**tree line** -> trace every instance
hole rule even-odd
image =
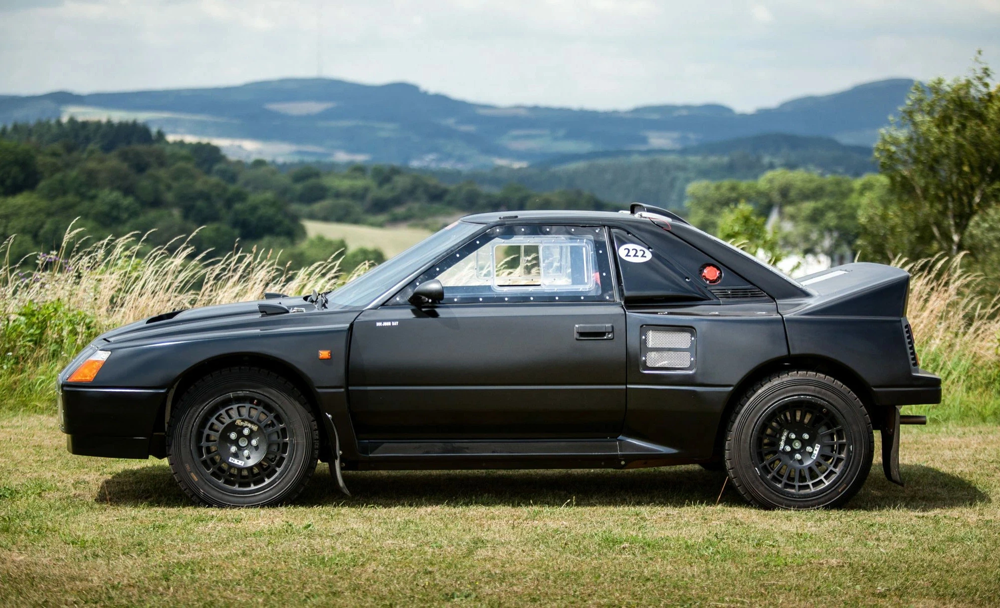
[[[826,254],[836,263],[858,259],[882,262],[964,254],[993,285],[1000,284],[1000,90],[988,66],[978,62],[970,76],[949,81],[941,79],[915,85],[899,115],[882,132],[873,152],[880,172],[854,179],[842,176],[824,176],[803,171],[778,170],[767,173],[755,180],[729,180],[692,183],[687,190],[687,209],[693,223],[721,237],[739,242],[747,249],[776,259],[787,252]]]
[[[515,185],[490,193],[469,182],[446,186],[433,177],[412,173],[395,166],[356,166],[323,170],[311,166],[281,167],[259,159],[249,163],[227,159],[218,147],[207,143],[168,142],[164,135],[136,122],[69,121],[46,121],[0,128],[0,238],[17,235],[11,250],[12,258],[57,248],[71,222],[92,236],[120,235],[135,231],[148,234],[149,246],[164,245],[179,235],[196,233],[192,240],[199,250],[229,251],[235,246],[281,249],[294,266],[312,263],[345,248],[344,243],[317,236],[307,240],[301,218],[377,225],[422,222],[435,229],[460,214],[497,210],[582,208],[607,210],[614,207],[586,193],[562,191],[539,194]],[[344,263],[346,271],[364,260],[383,261],[383,253],[372,248],[348,252]]]

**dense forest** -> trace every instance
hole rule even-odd
[[[870,147],[844,145],[830,138],[797,136],[784,134],[766,134],[697,145],[674,151],[663,150],[602,152],[560,157],[524,168],[497,168],[487,171],[455,171],[439,170],[428,173],[447,183],[471,180],[483,187],[495,189],[514,183],[535,191],[547,191],[563,189],[581,189],[606,200],[624,204],[637,201],[680,210],[684,208],[687,187],[695,181],[744,180],[755,179],[767,172],[778,169],[800,169],[826,175],[845,175],[855,177],[877,170]]]
[[[0,127],[0,238],[17,235],[11,250],[12,258],[57,247],[71,223],[92,236],[120,235],[135,231],[148,234],[149,246],[162,245],[181,235],[194,234],[195,248],[228,251],[238,242],[244,248],[254,246],[281,249],[295,266],[326,258],[345,244],[317,237],[306,240],[301,218],[379,225],[401,222],[422,222],[437,227],[449,218],[468,213],[491,210],[575,208],[600,209],[612,207],[590,194],[566,191],[537,194],[515,185],[491,194],[470,183],[447,186],[432,177],[406,172],[394,166],[355,166],[323,171],[308,165],[286,171],[262,160],[247,163],[227,159],[216,146],[205,143],[172,143],[142,124],[68,120]],[[382,261],[382,253],[377,250],[348,251],[344,264],[349,269],[364,260]]]

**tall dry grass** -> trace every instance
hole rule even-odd
[[[911,263],[900,260],[897,264],[912,273],[907,315],[914,333],[921,367],[941,376],[943,381],[943,400],[940,405],[920,407],[922,411],[933,419],[1000,422],[1000,298],[985,296],[980,288],[982,277],[963,270],[961,257],[951,258],[939,257]]]
[[[61,251],[23,260],[7,260],[0,272],[0,298],[4,316],[0,344],[0,410],[52,411],[55,374],[76,352],[102,331],[167,311],[185,308],[260,299],[265,291],[298,294],[333,288],[345,280],[339,270],[339,252],[331,252],[330,259],[293,272],[276,251],[236,250],[216,258],[196,251],[184,238],[164,247],[147,248],[139,234],[88,243],[80,232],[70,232]],[[922,367],[944,378],[944,403],[921,409],[934,419],[1000,422],[1000,300],[983,297],[979,277],[962,270],[962,259],[937,258],[913,263],[898,262],[912,274],[908,314],[915,336]],[[9,252],[9,240],[0,251]]]
[[[4,254],[6,262],[0,274],[0,296],[4,314],[15,313],[28,303],[61,302],[72,308],[93,315],[103,326],[116,326],[170,310],[258,299],[267,291],[293,294],[332,289],[342,279],[339,267],[342,252],[331,252],[331,258],[294,271],[280,257],[280,251],[252,249],[248,251],[237,249],[218,258],[197,252],[183,236],[163,246],[147,250],[138,234],[87,243],[79,230],[67,233],[62,249],[56,252],[13,262]],[[9,252],[11,238],[0,249],[0,255]]]
[[[103,331],[160,313],[187,308],[260,299],[266,291],[294,294],[328,290],[351,278],[343,276],[339,268],[342,252],[332,252],[329,259],[298,270],[291,270],[278,251],[253,249],[246,251],[238,249],[218,257],[196,251],[185,237],[179,238],[164,246],[149,248],[140,234],[89,242],[80,231],[68,231],[61,250],[18,260],[9,259],[11,238],[0,247],[0,255],[6,261],[0,272],[0,305],[4,314],[0,342],[0,410],[52,411],[55,373],[92,339]],[[353,272],[366,270],[364,264]]]

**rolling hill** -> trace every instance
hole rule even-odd
[[[870,146],[887,119],[904,101],[913,80],[895,79],[864,84],[832,95],[797,98],[775,107],[742,114],[720,104],[644,106],[625,111],[596,111],[531,106],[505,107],[469,103],[400,83],[372,86],[331,79],[282,79],[231,87],[87,94],[56,92],[43,95],[0,97],[0,124],[56,118],[139,120],[164,131],[171,139],[212,141],[234,157],[345,162],[366,161],[429,168],[487,168],[497,166],[522,166],[574,155],[612,153],[616,155],[658,153],[728,140],[774,134],[829,138],[843,144]]]

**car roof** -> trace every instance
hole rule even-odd
[[[533,211],[521,211],[492,212],[476,214],[463,217],[462,221],[470,223],[483,224],[489,224],[514,220],[530,222],[557,221],[578,221],[582,222],[617,223],[624,221],[647,221],[642,218],[633,215],[626,210],[622,212],[600,211],[556,210]]]

